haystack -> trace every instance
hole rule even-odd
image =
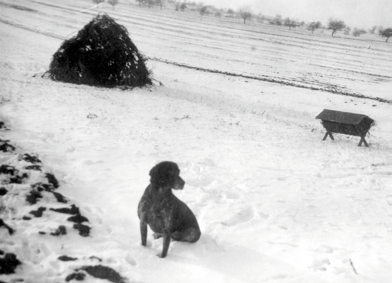
[[[146,58],[139,52],[137,48],[128,36],[128,32],[124,26],[118,24],[110,17],[106,14],[98,15],[91,21],[74,37],[65,41],[54,55],[48,71],[46,74],[50,79],[77,84],[83,84],[106,87],[114,87],[118,86],[128,88],[139,87],[151,84],[151,75],[145,64]]]

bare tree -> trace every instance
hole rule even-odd
[[[227,11],[227,14],[231,16],[229,17],[233,17],[235,13],[236,12],[232,9],[230,7]]]
[[[328,29],[331,29],[332,31],[332,37],[338,31],[340,31],[347,27],[346,26],[344,22],[345,21],[333,19],[329,19],[328,25]]]
[[[289,18],[286,18],[284,21],[284,26],[290,27],[289,28],[290,31],[294,26],[294,28],[298,26],[299,25],[297,21]]]
[[[282,20],[282,16],[278,14],[279,15],[276,15],[274,19],[273,19],[268,22],[273,25],[277,25],[281,26],[283,21]]]
[[[312,23],[311,21],[308,25],[307,29],[311,31],[312,33],[313,34],[315,30],[321,28],[321,22],[319,21],[315,22],[314,20]]]
[[[363,34],[364,34],[368,33],[365,31],[367,30],[361,29],[354,28],[353,32],[352,33],[353,36],[358,37]]]
[[[116,4],[117,5],[119,2],[119,0],[108,0],[108,2],[111,6],[112,4],[113,11]]]
[[[377,28],[377,26],[373,26],[370,30],[369,28],[369,33],[372,34],[374,34]]]
[[[351,28],[347,26],[343,29],[343,31],[345,35],[349,35],[350,34]]]
[[[240,8],[239,13],[240,16],[243,20],[244,18],[244,24],[246,24],[246,20],[251,18],[252,16],[252,14],[250,6],[244,6]]]
[[[206,6],[202,6],[204,7],[201,7],[199,11],[200,15],[201,15],[200,20],[202,20],[202,17],[207,13],[208,9],[208,7]]]
[[[389,38],[392,37],[392,28],[388,28],[381,30],[380,33],[381,36],[386,38],[386,42],[388,42]]]
[[[157,0],[157,2],[159,5],[161,10],[162,10],[164,5],[166,1],[167,0]]]

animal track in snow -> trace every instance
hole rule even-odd
[[[250,221],[251,220],[255,217],[255,213],[253,209],[254,208],[248,207],[238,212],[233,216],[227,220],[226,221],[222,221],[221,223],[226,226],[233,226]]]
[[[319,259],[321,260],[316,259],[314,260],[312,265],[309,267],[316,271],[327,271],[327,267],[330,266],[331,263],[330,263],[329,259],[325,258],[323,259]]]

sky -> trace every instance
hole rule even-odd
[[[210,4],[220,8],[230,8],[237,9],[244,6],[250,6],[252,11],[256,14],[261,13],[267,16],[275,16],[278,14],[284,18],[288,17],[297,19],[306,22],[315,20],[326,24],[329,18],[334,18],[342,20],[351,27],[368,28],[375,26],[392,27],[392,0],[201,0],[206,4]]]

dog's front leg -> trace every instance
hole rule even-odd
[[[143,214],[140,220],[140,227],[141,237],[141,241],[143,246],[146,246],[147,242],[147,230],[148,232],[147,226],[147,222],[145,220],[145,214]]]
[[[164,231],[166,232],[163,233],[163,247],[162,251],[161,258],[165,258],[167,255],[171,239],[171,234],[172,233]]]

